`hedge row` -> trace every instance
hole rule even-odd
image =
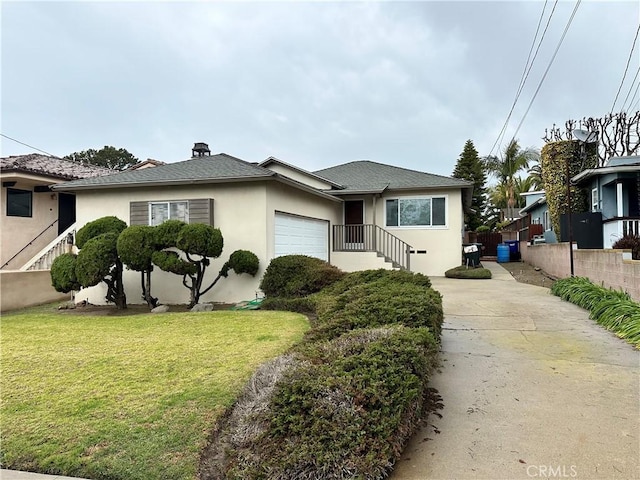
[[[606,288],[592,283],[589,279],[580,277],[569,277],[556,281],[551,288],[551,293],[563,299],[590,311],[590,317],[598,323],[640,349],[640,304],[632,300],[627,293]]]
[[[336,275],[340,279],[307,297],[268,297],[262,305],[312,313],[314,320],[303,341],[290,352],[256,372],[234,407],[217,427],[203,458],[200,474],[202,478],[255,478],[306,479],[386,478],[423,413],[429,375],[435,366],[443,317],[441,296],[432,289],[428,277],[405,272],[378,270]]]

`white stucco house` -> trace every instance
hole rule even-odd
[[[259,164],[247,162],[224,153],[211,155],[205,144],[196,144],[192,159],[119,173],[105,177],[88,178],[55,185],[54,191],[75,194],[76,200],[77,228],[92,220],[108,215],[115,215],[129,224],[156,225],[168,219],[208,223],[221,230],[224,238],[224,250],[221,257],[212,262],[211,275],[215,275],[231,253],[238,249],[249,249],[260,258],[260,270],[255,277],[231,274],[203,297],[202,301],[233,302],[257,297],[260,278],[272,258],[288,254],[306,254],[326,260],[346,271],[374,268],[404,268],[429,275],[443,275],[445,270],[460,264],[464,205],[470,203],[473,183],[370,161],[356,161],[312,172],[293,166],[272,156]],[[177,276],[156,269],[153,274],[153,293],[163,303],[187,303],[188,293]],[[142,303],[139,272],[124,272],[128,303]],[[99,285],[80,292],[75,299],[104,304],[105,289]]]

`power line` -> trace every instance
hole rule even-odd
[[[625,107],[633,89],[634,85],[640,74],[640,66],[639,66],[633,79],[630,86],[621,108],[622,111],[625,111]],[[630,105],[632,104],[638,91],[638,87],[636,87],[636,91],[630,101]],[[637,85],[640,86],[640,83]]]
[[[638,38],[638,34],[640,33],[640,22],[636,31],[636,32],[629,56],[626,65],[622,79],[611,108],[611,113],[613,113],[617,100],[623,86],[632,57],[633,52]]]
[[[15,142],[33,149],[46,154],[50,156],[57,156],[50,153],[33,146],[18,140],[2,133],[0,133],[0,137],[1,136],[7,139]]]
[[[499,134],[490,151],[489,155],[490,157],[496,146],[500,144],[504,136],[505,131],[521,93],[527,80],[532,67],[538,54],[542,42],[544,38],[555,10],[558,0],[555,1],[553,8],[550,14],[541,37],[539,41],[533,58],[530,64],[531,54],[535,45],[547,5],[547,0],[545,1],[537,26],[536,30],[522,74],[518,89],[510,110]]]
[[[552,65],[561,46],[573,20],[581,2],[581,0],[577,0],[576,4],[563,33],[545,71],[529,104],[525,113],[516,130],[511,140],[515,139],[516,136],[524,122],[531,108]]]

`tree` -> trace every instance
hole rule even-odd
[[[114,216],[107,216],[88,223],[79,230],[76,235],[76,246],[79,250],[78,255],[68,254],[61,255],[53,263],[51,269],[52,284],[57,291],[67,293],[80,287],[88,287],[96,285],[102,281],[107,285],[106,301],[115,303],[117,309],[126,309],[126,297],[122,280],[123,266],[117,251],[117,241],[120,234],[126,227],[126,223]]]
[[[234,270],[238,274],[247,273],[253,276],[257,273],[259,266],[259,261],[256,255],[249,251],[243,250],[238,250],[232,253],[229,259],[222,267],[217,276],[209,286],[203,288],[204,277],[211,258],[218,258],[222,253],[224,241],[220,230],[209,225],[201,224],[189,224],[176,220],[169,220],[156,227],[156,239],[158,247],[163,249],[153,253],[152,258],[153,263],[163,270],[183,277],[182,283],[190,292],[189,309],[197,304],[201,296],[211,290],[222,277],[227,278],[229,270]],[[182,258],[178,253],[167,248],[176,248],[182,251],[186,259]]]
[[[599,118],[585,117],[581,121],[569,120],[565,122],[565,132],[554,125],[551,129],[546,129],[543,139],[547,143],[569,140],[574,140],[573,132],[575,128],[583,129],[596,134],[596,140],[598,145],[596,166],[602,167],[609,157],[633,155],[640,153],[640,110],[634,113],[620,112],[615,114],[611,113]]]
[[[138,163],[138,159],[124,148],[117,149],[111,146],[106,146],[99,150],[90,149],[83,151],[75,152],[65,156],[64,158],[85,165],[93,165],[115,170],[123,170]]]
[[[517,203],[516,196],[516,175],[522,170],[528,168],[530,163],[539,159],[539,154],[536,150],[529,148],[522,150],[519,145],[517,140],[514,139],[509,142],[500,158],[494,156],[485,158],[485,165],[488,171],[497,178],[499,186],[504,189],[507,202],[507,208],[513,210]],[[513,218],[513,213],[509,216]]]
[[[117,242],[117,251],[119,256],[123,263],[130,269],[136,271],[141,272],[141,277],[142,297],[151,309],[155,308],[158,304],[158,299],[153,297],[151,293],[151,274],[154,268],[152,261],[152,257],[157,248],[156,234],[156,227],[141,225],[132,225],[123,230],[119,236]]]
[[[483,224],[483,213],[485,209],[485,197],[486,191],[485,187],[486,179],[486,175],[484,166],[479,157],[476,148],[471,140],[467,140],[458,160],[452,176],[456,178],[472,181],[474,185],[472,202],[470,211],[466,213],[468,230],[475,231],[477,227]]]

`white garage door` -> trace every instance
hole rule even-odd
[[[275,213],[275,257],[292,254],[301,254],[316,257],[328,262],[328,241],[329,221],[305,217],[300,217],[282,213]]]

